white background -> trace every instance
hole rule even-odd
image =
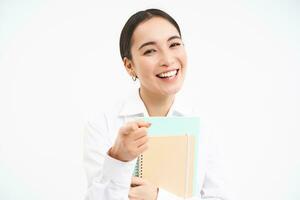
[[[65,199],[82,200],[86,190],[86,180],[82,165],[83,127],[90,113],[98,111],[137,86],[126,73],[120,58],[118,45],[120,31],[129,16],[139,10],[154,7],[163,9],[176,19],[181,28],[189,59],[188,74],[183,91],[189,93],[199,103],[202,116],[207,126],[217,134],[225,157],[225,169],[228,173],[228,186],[234,194],[235,199],[252,200],[293,200],[300,199],[299,187],[300,183],[300,104],[300,11],[299,1],[203,1],[111,1],[107,2],[95,1],[49,1],[45,0],[17,1],[0,0],[0,176],[0,200],[61,200]]]

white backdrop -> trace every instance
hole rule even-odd
[[[193,95],[200,105],[202,117],[209,128],[217,134],[225,157],[225,169],[228,173],[228,187],[233,191],[235,199],[252,200],[293,200],[300,199],[300,162],[299,158],[300,128],[300,25],[299,2],[290,0],[283,2],[251,0],[247,1],[150,1],[141,0],[131,1],[90,1],[44,0],[18,1],[0,0],[0,7],[0,167],[0,200],[58,200],[63,199],[82,200],[86,189],[86,180],[82,165],[82,130],[90,113],[96,112],[137,86],[127,75],[123,67],[119,53],[118,42],[121,29],[128,17],[138,10],[153,7],[160,8],[170,13],[178,22],[181,27],[189,59],[188,74],[183,91]]]

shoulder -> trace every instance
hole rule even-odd
[[[128,103],[128,102],[132,100],[132,97],[134,92],[132,91],[128,91],[128,93],[119,95],[118,97],[111,98],[111,100],[110,101],[106,101],[104,105],[101,105],[101,108],[98,108],[90,113],[89,114],[86,121],[89,125],[93,125],[93,126],[102,130],[108,131],[113,129],[114,127],[118,127],[120,123],[118,122],[122,121],[122,116],[121,114],[124,109]]]
[[[88,124],[92,124],[98,127],[106,127],[110,121],[117,119],[121,110],[123,107],[125,101],[122,99],[117,100],[119,101],[115,101],[108,104],[104,107],[100,109],[95,110],[91,113],[89,115],[87,121]]]
[[[85,142],[88,144],[93,144],[97,145],[101,144],[106,147],[109,147],[112,143],[117,134],[117,130],[121,124],[121,121],[119,117],[119,112],[122,107],[123,102],[120,98],[119,100],[106,105],[104,108],[95,110],[91,113],[89,115],[86,120],[85,125],[85,133],[84,131]]]

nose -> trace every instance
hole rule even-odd
[[[171,66],[175,63],[175,58],[171,51],[168,49],[169,50],[165,50],[161,51],[160,66],[170,67]]]

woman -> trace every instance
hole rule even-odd
[[[88,123],[86,139],[85,163],[88,179],[88,185],[87,200],[122,200],[126,199],[135,200],[141,199],[148,200],[175,200],[180,198],[142,179],[132,176],[137,157],[148,148],[148,141],[147,130],[151,124],[139,121],[127,122],[128,119],[140,116],[186,116],[196,114],[189,110],[186,105],[181,104],[175,96],[182,86],[185,77],[187,65],[187,58],[181,35],[180,28],[174,19],[166,13],[157,9],[149,9],[138,12],[131,16],[123,28],[120,38],[120,53],[128,74],[132,77],[133,81],[139,80],[140,84],[139,90],[118,105]],[[209,148],[209,141],[203,137],[200,144],[203,149],[201,156],[200,175],[201,193],[190,199],[205,199],[218,200],[225,199],[222,190],[223,185],[218,172],[217,158]]]

